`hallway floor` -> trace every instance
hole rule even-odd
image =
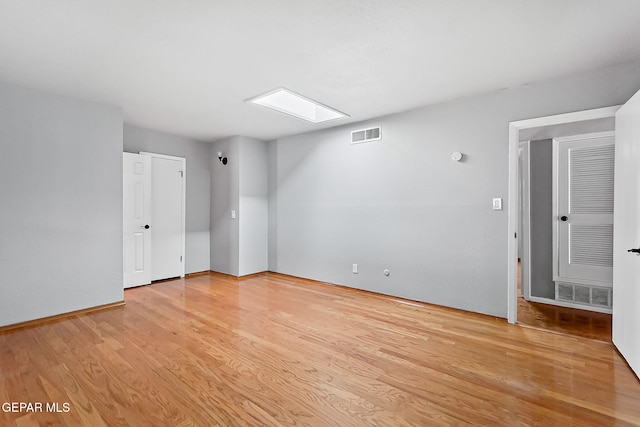
[[[559,333],[583,337],[605,342],[611,342],[611,315],[583,310],[556,306],[526,301],[523,297],[518,297],[518,324],[537,328]]]
[[[520,270],[518,276],[518,324],[558,333],[583,337],[605,342],[612,342],[612,316],[608,314],[532,302],[526,300],[521,296]]]

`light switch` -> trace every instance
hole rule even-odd
[[[502,198],[493,198],[493,210],[502,210]]]

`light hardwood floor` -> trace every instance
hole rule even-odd
[[[612,339],[612,315],[590,311],[532,302],[524,299],[521,294],[521,266],[518,262],[518,303],[517,320],[520,325],[543,329],[549,331],[593,339],[610,343]]]
[[[555,306],[527,301],[522,297],[518,297],[518,324],[539,328],[554,332],[583,337],[611,343],[612,338],[612,318],[611,314],[607,314],[577,309]]]
[[[234,426],[308,425],[313,426],[549,425],[574,426],[640,425],[640,383],[611,344],[506,324],[505,320],[274,274],[263,274],[239,280],[216,273],[126,290],[126,307],[85,315],[0,335],[0,402],[69,402],[68,413],[0,413],[0,425],[167,426],[171,425]]]

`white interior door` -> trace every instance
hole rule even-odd
[[[612,132],[602,133],[554,139],[555,151],[555,203],[554,236],[557,246],[554,267],[554,281],[611,287],[613,274],[613,224],[614,194],[614,137]]]
[[[152,231],[153,239],[151,254],[151,281],[184,276],[184,187],[185,159],[168,156],[150,154],[151,162],[152,203],[153,221],[153,227]]]
[[[123,153],[123,272],[124,288],[148,284],[151,280],[151,192],[151,163],[149,157],[130,153]]]
[[[638,92],[616,113],[616,138],[615,209],[614,261],[613,284],[614,288],[613,313],[613,342],[636,374],[640,377],[640,257],[638,253],[628,251],[640,248],[640,92]]]

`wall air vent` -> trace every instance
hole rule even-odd
[[[595,286],[556,282],[556,300],[574,302],[583,305],[595,306],[607,308],[611,308],[613,295],[611,288],[599,287]]]
[[[356,130],[351,132],[351,144],[355,144],[373,141],[381,139],[381,126],[376,127],[367,129]]]

